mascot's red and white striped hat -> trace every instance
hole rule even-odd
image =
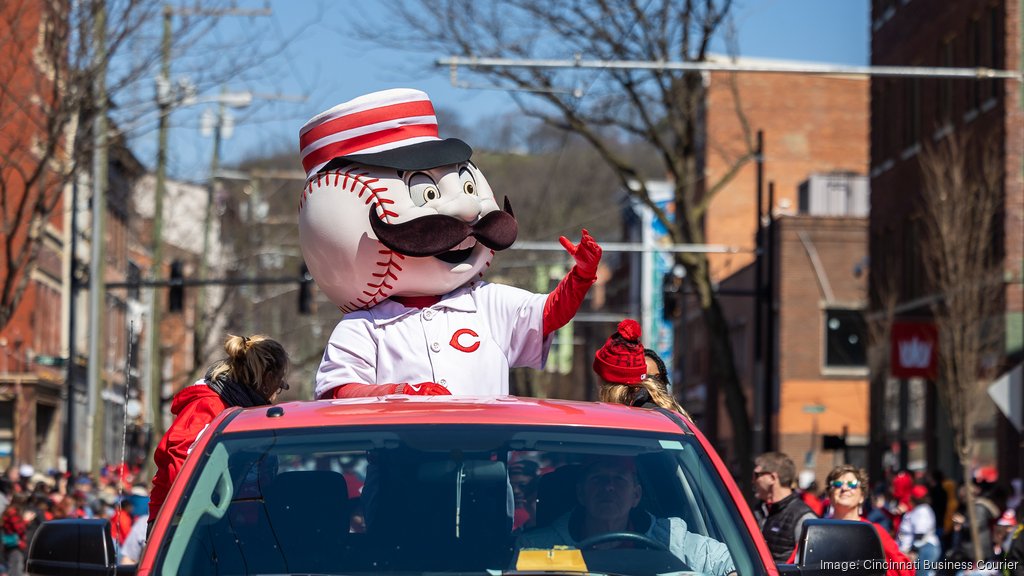
[[[351,162],[407,170],[425,169],[467,161],[473,150],[459,139],[439,139],[437,121],[433,107],[427,94],[419,90],[402,88],[370,93],[333,107],[313,117],[300,130],[299,136],[301,160],[308,178],[323,170],[328,170],[338,165]]]

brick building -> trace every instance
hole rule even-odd
[[[813,174],[837,174],[836,182],[853,182],[852,175],[866,173],[868,156],[868,80],[846,76],[816,76],[785,73],[713,73],[708,76],[705,136],[705,183],[718,181],[745,151],[746,130],[736,113],[737,106],[743,110],[749,134],[764,130],[764,206],[767,211],[767,182],[775,183],[774,214],[791,215],[779,221],[776,268],[777,285],[774,334],[769,335],[767,316],[763,317],[762,355],[755,350],[753,280],[757,222],[756,164],[748,163],[712,200],[705,219],[706,242],[740,248],[741,253],[709,256],[714,278],[720,283],[721,303],[733,330],[734,355],[756,428],[766,410],[764,356],[773,344],[778,378],[769,429],[756,433],[755,448],[766,446],[788,450],[798,463],[809,449],[815,419],[803,411],[805,406],[832,408],[832,398],[856,399],[863,405],[848,422],[850,434],[866,434],[867,397],[863,371],[829,374],[821,358],[828,300],[815,284],[804,247],[791,236],[802,232],[829,254],[826,270],[833,291],[847,308],[864,309],[863,282],[850,272],[865,254],[862,220],[844,221],[851,212],[831,212],[831,217],[818,220],[808,205],[804,215],[798,217],[801,185]],[[703,428],[728,455],[732,434],[722,398],[709,376],[709,353],[695,304],[689,302],[684,323],[685,341],[676,346],[683,356],[684,405],[702,408]],[[834,433],[823,424],[833,414],[846,413],[837,408],[819,419],[819,434]],[[821,400],[808,397],[809,391],[822,391]],[[819,464],[823,461],[813,451],[810,457]],[[723,295],[732,290],[741,295]]]
[[[54,462],[59,451],[60,395],[63,377],[59,365],[64,343],[61,329],[63,313],[63,247],[65,226],[62,189],[46,168],[38,172],[37,145],[48,140],[43,132],[48,124],[45,110],[55,81],[43,42],[54,42],[53,30],[61,25],[41,3],[5,2],[0,7],[0,67],[5,89],[0,97],[0,180],[4,199],[0,243],[6,249],[0,263],[2,302],[15,305],[0,332],[0,470],[12,464]],[[42,238],[36,261],[26,260],[29,237],[36,233]],[[53,166],[60,165],[63,154],[59,139]],[[38,201],[53,210],[35,213]],[[11,297],[22,289],[20,303]]]
[[[137,310],[131,294],[107,292],[102,310],[103,340],[99,362],[102,385],[96,396],[96,410],[90,415],[86,393],[89,313],[87,289],[80,288],[72,302],[71,263],[74,255],[78,282],[87,282],[92,224],[89,175],[83,170],[69,177],[70,140],[77,130],[88,131],[88,126],[79,126],[58,90],[65,67],[55,60],[65,57],[67,17],[60,4],[19,0],[0,4],[0,74],[6,86],[0,97],[0,146],[4,218],[0,242],[6,254],[0,261],[0,279],[14,281],[1,289],[3,303],[14,303],[8,320],[0,329],[0,469],[26,463],[43,472],[60,467],[65,450],[64,432],[68,419],[66,394],[69,371],[78,391],[74,396],[73,452],[78,468],[88,468],[92,443],[84,440],[86,418],[93,415],[102,440],[97,446],[102,460],[110,461],[119,453],[125,388],[132,370],[125,371],[128,347],[126,327]],[[107,282],[123,281],[140,272],[128,258],[131,214],[128,201],[132,184],[143,168],[116,135],[110,142],[102,272]],[[31,234],[41,238],[37,257],[22,267],[11,268],[9,263],[23,257]],[[75,227],[76,254],[71,255],[72,212],[78,212]],[[20,277],[27,280],[20,300],[11,299]],[[76,317],[76,332],[70,335],[70,317]],[[78,166],[91,167],[89,158],[79,158]],[[69,358],[69,344],[74,342],[74,358]],[[15,217],[18,210],[33,217]]]
[[[866,174],[868,163],[868,82],[864,77],[761,73],[714,73],[708,75],[706,125],[706,183],[716,183],[746,150],[744,128],[736,111],[737,105],[743,110],[749,131],[763,130],[765,151],[764,182],[775,182],[777,207],[793,211],[797,204],[798,186],[813,173],[842,172]],[[706,241],[711,244],[724,244],[744,249],[744,253],[712,258],[711,263],[715,279],[725,278],[753,261],[756,221],[756,173],[754,163],[749,163],[714,197],[705,218]],[[772,64],[769,60],[744,60],[739,63]]]
[[[998,322],[1004,338],[1003,357],[996,360],[1003,369],[1020,362],[1024,332],[1022,268],[1024,261],[1024,114],[1021,104],[1021,83],[1010,80],[969,80],[878,78],[871,82],[871,191],[870,247],[873,287],[878,288],[884,279],[898,295],[895,320],[926,319],[931,315],[927,302],[931,296],[921,255],[923,226],[915,206],[922,200],[921,154],[930,145],[950,135],[968,135],[976,142],[994,142],[998,145],[1005,202],[992,243],[1004,266],[1003,321]],[[969,66],[1021,71],[1021,3],[1015,0],[918,1],[876,0],[872,2],[872,65]],[[899,419],[900,384],[890,379],[887,365],[872,372],[872,474],[881,473],[883,460],[894,465],[955,471],[954,455],[941,447],[952,443],[932,383],[921,380],[906,381],[904,395],[909,413],[901,429],[891,424]],[[1020,476],[1019,436],[993,406],[988,405],[988,423],[977,430],[982,437],[978,466],[1000,463],[1003,478]],[[877,296],[871,307],[882,310]],[[901,444],[902,454],[892,448]]]

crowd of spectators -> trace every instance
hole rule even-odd
[[[755,510],[774,555],[778,558],[791,553],[794,541],[799,538],[799,525],[811,511],[815,516],[828,518],[855,517],[874,524],[885,541],[895,544],[886,554],[907,561],[891,564],[916,566],[912,571],[889,571],[890,576],[913,574],[920,576],[980,576],[1001,574],[1009,559],[1024,568],[1024,526],[1017,520],[1024,512],[1024,484],[1019,480],[1003,485],[992,474],[976,473],[969,484],[958,484],[938,471],[893,471],[884,478],[869,483],[865,471],[851,466],[833,471],[823,489],[819,489],[813,470],[805,470],[796,474],[791,460],[784,453],[769,453],[758,458],[755,468],[754,488],[760,506]],[[836,499],[852,494],[854,509],[844,500],[841,515]],[[972,491],[973,515],[967,509],[967,489]],[[971,521],[977,528],[977,551],[971,535]],[[794,495],[802,502],[798,505],[793,503]]]
[[[26,556],[34,534],[43,521],[64,518],[105,518],[111,521],[112,536],[122,563],[136,563],[145,536],[146,514],[149,498],[146,479],[139,478],[139,466],[104,466],[98,475],[83,474],[73,475],[52,470],[45,473],[36,470],[29,464],[11,465],[0,477],[0,538],[2,542],[0,553],[0,576],[21,576],[24,572]]]

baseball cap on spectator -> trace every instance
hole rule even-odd
[[[998,470],[992,466],[988,466],[986,467],[981,467],[974,471],[973,478],[976,484],[991,484],[998,481]]]
[[[798,476],[798,487],[802,490],[808,490],[815,481],[815,472],[812,470],[802,470]]]
[[[19,476],[23,478],[31,478],[35,473],[33,466],[29,464],[21,464],[19,468]]]
[[[596,374],[606,381],[614,383],[638,386],[646,374],[646,363],[643,346],[640,342],[641,332],[640,326],[635,320],[627,319],[619,323],[617,330],[596,353],[593,364],[593,368]]]
[[[997,525],[1007,527],[1011,527],[1016,525],[1017,523],[1016,515],[1015,511],[1011,509],[1007,509],[1007,510],[1003,512],[999,519],[997,521]]]
[[[911,498],[918,500],[922,500],[928,496],[928,490],[926,486],[922,485],[916,485],[911,489],[910,494]]]

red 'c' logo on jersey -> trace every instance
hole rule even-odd
[[[468,353],[476,351],[480,347],[479,335],[474,331],[470,329],[458,329],[453,335],[450,341],[450,345],[457,350]],[[478,339],[465,346],[459,339],[463,336],[469,336]]]

